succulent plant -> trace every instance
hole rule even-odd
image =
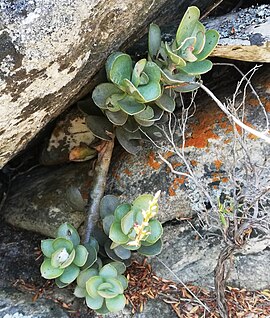
[[[220,36],[216,30],[206,30],[202,23],[199,21],[200,13],[199,9],[194,6],[190,6],[187,10],[182,19],[179,26],[174,40],[171,45],[169,43],[161,41],[161,33],[159,27],[155,24],[150,24],[148,41],[149,49],[149,60],[155,62],[160,68],[163,82],[168,85],[175,85],[174,91],[183,92],[191,91],[200,87],[196,83],[196,78],[209,71],[212,67],[211,61],[207,59],[217,44]]]
[[[56,239],[47,239],[41,241],[41,249],[45,257],[40,269],[42,277],[49,279],[56,279],[56,284],[61,288],[67,286],[77,278],[80,272],[80,268],[86,265],[87,261],[89,267],[97,260],[97,252],[93,245],[94,240],[86,247],[80,244],[80,239],[79,235],[74,227],[68,223],[64,223],[59,227]]]
[[[153,62],[142,59],[137,62],[134,66],[131,57],[127,54],[121,52],[117,52],[110,55],[106,63],[106,68],[107,78],[109,82],[100,84],[95,88],[92,94],[92,99],[94,103],[102,111],[99,112],[93,109],[89,110],[83,109],[88,115],[86,122],[88,126],[96,136],[102,139],[109,140],[110,138],[107,132],[112,132],[115,126],[116,136],[121,145],[128,151],[132,153],[136,153],[139,147],[139,141],[145,136],[140,132],[142,131],[148,136],[155,139],[161,136],[161,132],[155,124],[166,117],[165,112],[172,112],[175,108],[174,98],[170,96],[168,91],[164,92],[160,83],[161,75],[159,67]],[[87,106],[93,108],[92,104]]]
[[[104,265],[100,270],[92,268],[85,270],[81,272],[77,279],[77,286],[74,293],[76,297],[85,297],[86,303],[89,308],[94,309],[97,313],[101,314],[105,314],[111,312],[116,312],[121,310],[125,307],[126,299],[123,294],[124,290],[128,287],[128,282],[125,276],[121,275],[125,272],[125,266],[123,263],[115,262]]]
[[[108,235],[110,240],[106,242],[104,247],[106,252],[109,257],[115,260],[125,260],[130,258],[131,254],[131,250],[137,250],[139,253],[147,256],[156,255],[160,253],[162,247],[162,243],[160,238],[163,232],[162,226],[158,220],[154,219],[158,210],[158,206],[157,202],[159,194],[159,191],[155,196],[148,194],[141,195],[130,204],[126,203],[120,204],[116,197],[112,196],[105,196],[102,200],[100,208],[100,215],[102,219],[104,232]]]

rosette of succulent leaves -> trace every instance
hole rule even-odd
[[[79,103],[79,108],[86,113],[86,120],[89,127],[96,136],[105,140],[110,140],[109,132],[114,132],[118,140],[125,150],[131,153],[136,154],[140,148],[141,140],[148,137],[154,140],[162,137],[162,131],[159,127],[160,123],[166,122],[168,113],[174,112],[176,92],[190,92],[200,87],[196,81],[200,80],[200,75],[209,71],[212,67],[212,63],[207,58],[216,46],[220,36],[216,30],[207,30],[199,20],[200,10],[193,6],[188,8],[182,19],[177,31],[175,39],[170,43],[162,41],[160,28],[155,24],[150,24],[148,40],[148,60],[142,59],[134,63],[129,55],[121,52],[116,52],[110,55],[106,63],[107,82],[97,85],[92,94],[92,104]]]
[[[163,231],[162,225],[155,217],[158,211],[158,204],[157,202],[160,191],[155,196],[148,194],[144,194],[136,198],[131,204],[127,203],[120,204],[119,199],[112,195],[107,195],[102,198],[100,205],[100,215],[104,232],[106,236],[105,240],[101,243],[104,247],[104,251],[108,257],[116,261],[121,261],[128,262],[131,256],[131,251],[136,251],[141,254],[147,256],[153,256],[158,254],[161,252],[162,246],[161,238]]]

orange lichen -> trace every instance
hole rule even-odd
[[[127,175],[130,176],[132,175],[132,172],[130,170],[126,168],[126,170],[125,168],[123,172]]]
[[[219,160],[214,160],[214,162],[213,162],[217,170],[221,170],[220,169],[222,165],[222,162]]]
[[[228,122],[224,113],[219,110],[215,105],[210,105],[207,110],[205,109],[197,112],[195,116],[196,122],[190,126],[192,134],[191,137],[187,138],[185,146],[188,147],[193,146],[197,148],[203,148],[207,147],[209,139],[219,139],[219,136],[213,131],[218,124],[221,128],[225,128],[228,126]]]
[[[172,166],[175,170],[176,167],[179,167],[183,165],[182,163],[178,162],[174,162],[173,164],[172,162]]]
[[[170,158],[174,153],[170,151],[166,151],[168,152],[165,152],[162,156],[166,159]]]
[[[224,183],[227,183],[229,180],[229,178],[225,177],[224,177],[220,180]]]
[[[180,185],[184,184],[186,177],[184,176],[179,177],[175,178],[172,184],[169,189],[169,195],[171,196],[175,196],[176,193],[174,192],[177,190]]]
[[[252,98],[251,97],[248,101],[248,104],[255,107],[259,106],[259,102],[258,99]]]
[[[198,164],[199,163],[195,160],[191,160],[190,162],[193,167],[197,166]]]
[[[161,164],[157,161],[155,160],[155,156],[154,152],[150,152],[148,160],[148,165],[152,168],[156,170],[158,170],[160,168]]]

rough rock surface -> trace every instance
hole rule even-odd
[[[57,317],[62,318],[67,318],[70,316],[52,301],[53,300],[39,299],[33,303],[32,299],[32,295],[25,293],[19,291],[13,288],[6,288],[0,290],[0,297],[1,317],[6,318],[53,318]]]
[[[152,265],[156,272],[157,276],[163,277],[174,281],[178,281],[174,274],[184,283],[190,282],[190,283],[213,288],[214,286],[214,272],[218,257],[223,245],[221,236],[216,233],[207,233],[198,228],[201,238],[198,234],[198,232],[193,229],[189,223],[183,222],[177,225],[165,227],[163,239],[164,246],[161,254],[152,260]],[[235,255],[228,282],[229,285],[250,290],[260,290],[269,288],[270,284],[270,272],[265,270],[270,254],[270,237],[258,242],[252,240],[247,247]],[[168,268],[161,263],[162,261]],[[173,275],[168,269],[172,270]]]
[[[128,1],[110,0],[60,0],[56,2],[52,0],[20,1],[2,0],[0,8],[0,131],[1,138],[0,143],[1,152],[0,161],[0,168],[17,153],[53,118],[60,114],[83,88],[89,83],[91,78],[98,70],[110,52],[117,49],[132,35],[138,38],[142,30],[161,12],[168,12],[168,9],[181,15],[189,4],[185,1],[168,0],[156,1],[148,0]],[[203,1],[190,1],[204,7],[213,1],[207,0]]]
[[[66,191],[72,185],[79,188],[84,198],[86,199],[89,187],[91,183],[91,162],[84,163],[73,163],[66,166],[54,167],[45,167],[37,168],[28,173],[17,178],[13,184],[3,210],[3,214],[6,221],[16,226],[32,231],[38,232],[48,236],[54,236],[58,227],[64,222],[69,222],[77,228],[82,224],[85,219],[85,212],[78,211],[71,206],[68,201]]]
[[[211,55],[214,56],[231,59],[245,61],[268,63],[270,62],[270,50],[269,46],[270,40],[270,5],[268,4],[258,6],[254,6],[244,9],[240,9],[235,12],[230,13],[223,16],[211,18],[204,21],[206,27],[210,29],[215,29],[219,32],[221,37],[218,45],[214,50]]]

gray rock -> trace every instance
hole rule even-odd
[[[138,39],[142,33],[146,31],[146,27],[160,12],[164,13],[169,11],[176,16],[180,15],[189,4],[185,1],[168,0],[156,1],[148,0],[128,1],[104,0],[60,0],[56,2],[52,0],[20,1],[2,0],[0,8],[0,127],[1,142],[0,167],[26,146],[29,141],[52,119],[58,115],[77,98],[89,92],[89,83],[91,78],[98,71],[110,52],[118,49],[128,40],[129,45],[133,42],[130,36]],[[194,1],[205,8],[212,0]]]
[[[67,318],[70,316],[51,300],[45,299],[39,299],[33,303],[32,299],[33,295],[24,293],[19,291],[14,288],[4,288],[0,290],[0,314],[2,318],[53,318],[57,317],[62,318]]]
[[[156,275],[168,279],[178,282],[190,283],[207,287],[214,288],[214,270],[216,266],[218,257],[223,245],[221,236],[216,233],[207,233],[200,230],[201,238],[197,235],[199,234],[188,224],[173,226],[166,226],[164,230],[164,235],[163,240],[164,244],[163,249],[160,255],[152,259],[152,265]],[[270,256],[270,239],[265,239],[266,244],[261,249],[258,245],[257,248],[252,250],[252,253],[240,251],[235,254],[228,282],[229,285],[250,290],[261,290],[270,287],[270,273],[265,269]],[[250,245],[256,246],[256,240],[251,240]]]
[[[64,222],[68,222],[72,224],[77,228],[85,221],[85,212],[79,211],[72,207],[68,201],[66,191],[71,185],[79,188],[84,198],[87,199],[88,188],[91,181],[91,163],[86,162],[84,163],[73,163],[65,166],[53,167],[41,167],[34,170],[25,175],[18,177],[12,185],[11,190],[2,212],[5,220],[10,224],[32,231],[38,232],[47,236],[55,237],[57,228]]]

